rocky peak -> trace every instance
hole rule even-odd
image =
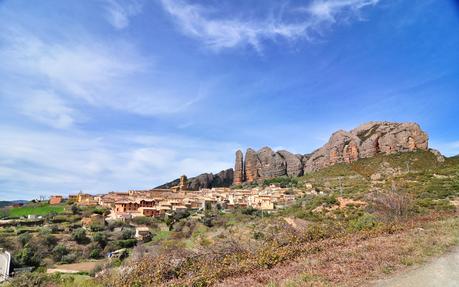
[[[328,142],[321,148],[315,151],[303,167],[306,172],[317,170],[321,168],[343,162],[349,163],[360,158],[365,158],[374,156],[378,153],[390,154],[400,152],[414,151],[419,149],[424,150],[428,150],[428,137],[426,133],[422,131],[419,125],[415,123],[370,122],[358,127],[350,131],[339,131],[333,134]]]

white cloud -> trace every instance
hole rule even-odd
[[[187,36],[199,39],[209,48],[216,50],[244,45],[249,45],[257,50],[261,50],[261,44],[262,40],[274,40],[278,39],[293,40],[300,38],[304,38],[309,39],[314,32],[320,31],[322,25],[331,22],[337,22],[340,16],[346,14],[347,17],[358,14],[361,9],[367,6],[377,4],[378,0],[318,0],[305,7],[301,7],[293,9],[289,12],[301,12],[302,18],[294,22],[287,22],[281,18],[274,19],[270,17],[263,19],[244,20],[240,19],[226,19],[212,18],[212,13],[214,10],[186,2],[182,0],[161,0],[162,6],[176,21],[182,30]],[[284,7],[279,8],[281,15]]]
[[[142,5],[137,1],[128,0],[124,1],[116,0],[105,0],[106,17],[110,24],[117,29],[122,29],[126,28],[129,24],[129,18],[134,16],[142,12]]]
[[[351,12],[357,15],[361,9],[367,6],[372,6],[377,4],[380,0],[315,0],[308,6],[304,9],[317,19],[321,21],[337,22],[339,15],[345,12]]]
[[[28,95],[23,95],[19,105],[19,109],[22,114],[37,121],[55,128],[68,128],[72,126],[76,120],[76,111],[69,107],[57,96],[53,92],[47,91],[39,91],[31,91],[26,94]]]
[[[237,146],[231,143],[212,142],[200,139],[173,135],[130,134],[126,133],[119,134],[95,135],[79,132],[36,131],[29,129],[12,128],[0,126],[2,137],[0,144],[0,197],[5,198],[32,197],[41,194],[49,195],[55,193],[66,194],[82,190],[93,193],[100,193],[116,190],[151,188],[176,178],[182,174],[192,176],[205,172],[215,172],[232,167],[233,153]]]
[[[182,112],[202,98],[203,94],[197,89],[194,91],[185,85],[170,85],[161,78],[156,79],[151,77],[156,68],[152,57],[145,57],[139,53],[135,46],[124,41],[113,41],[109,43],[84,35],[70,39],[58,37],[53,41],[32,34],[23,29],[0,29],[0,39],[4,44],[0,49],[0,72],[7,76],[16,78],[2,87],[3,93],[15,98],[19,94],[26,95],[32,90],[40,90],[53,91],[54,102],[65,102],[62,98],[71,97],[75,99],[83,100],[90,105],[115,109],[143,115],[153,116]],[[61,123],[56,125],[67,126],[71,124],[69,117],[66,124],[62,112]],[[31,111],[30,104],[24,110]],[[22,85],[14,85],[21,80]],[[64,110],[61,104],[60,111]]]

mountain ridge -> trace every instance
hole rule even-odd
[[[197,190],[201,188],[224,187],[246,183],[251,183],[282,176],[298,177],[306,173],[313,172],[338,163],[350,163],[362,158],[372,157],[378,154],[390,154],[420,150],[430,151],[434,153],[439,161],[445,160],[439,151],[429,149],[428,143],[429,137],[421,128],[419,124],[412,122],[402,122],[372,121],[358,126],[350,131],[340,130],[333,133],[328,141],[321,147],[308,154],[294,154],[286,150],[273,151],[270,147],[263,147],[257,151],[251,148],[246,149],[245,156],[241,150],[237,150],[235,154],[235,164],[234,169],[228,169],[216,174],[205,173],[189,179],[188,186],[189,190]],[[178,184],[180,179],[177,179],[156,188],[169,188]]]

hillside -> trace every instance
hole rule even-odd
[[[459,242],[459,218],[457,208],[459,204],[459,157],[454,157],[439,161],[436,155],[428,151],[418,151],[383,155],[357,160],[349,164],[338,164],[316,171],[309,172],[300,177],[282,177],[265,180],[258,185],[276,184],[290,187],[292,193],[298,195],[298,200],[291,206],[271,212],[265,212],[250,208],[241,208],[231,211],[215,209],[194,213],[150,225],[154,234],[153,241],[136,246],[129,258],[115,264],[107,264],[95,280],[85,281],[86,286],[345,286],[368,285],[371,280],[381,278],[427,260],[433,256],[440,255]],[[51,279],[57,282],[61,279]]]

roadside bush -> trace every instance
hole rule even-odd
[[[18,275],[14,277],[9,281],[8,282],[6,286],[11,287],[42,287],[53,286],[50,284],[54,283],[55,277],[44,273],[31,272],[27,272]]]
[[[349,228],[353,231],[370,230],[377,226],[378,224],[377,218],[375,216],[368,213],[364,213],[363,215],[357,218],[350,220],[348,224]]]
[[[392,191],[384,193],[380,192],[370,195],[370,202],[372,203],[372,207],[383,219],[390,220],[395,220],[407,217],[413,205],[413,202],[411,198],[408,194],[401,192],[397,192]]]

